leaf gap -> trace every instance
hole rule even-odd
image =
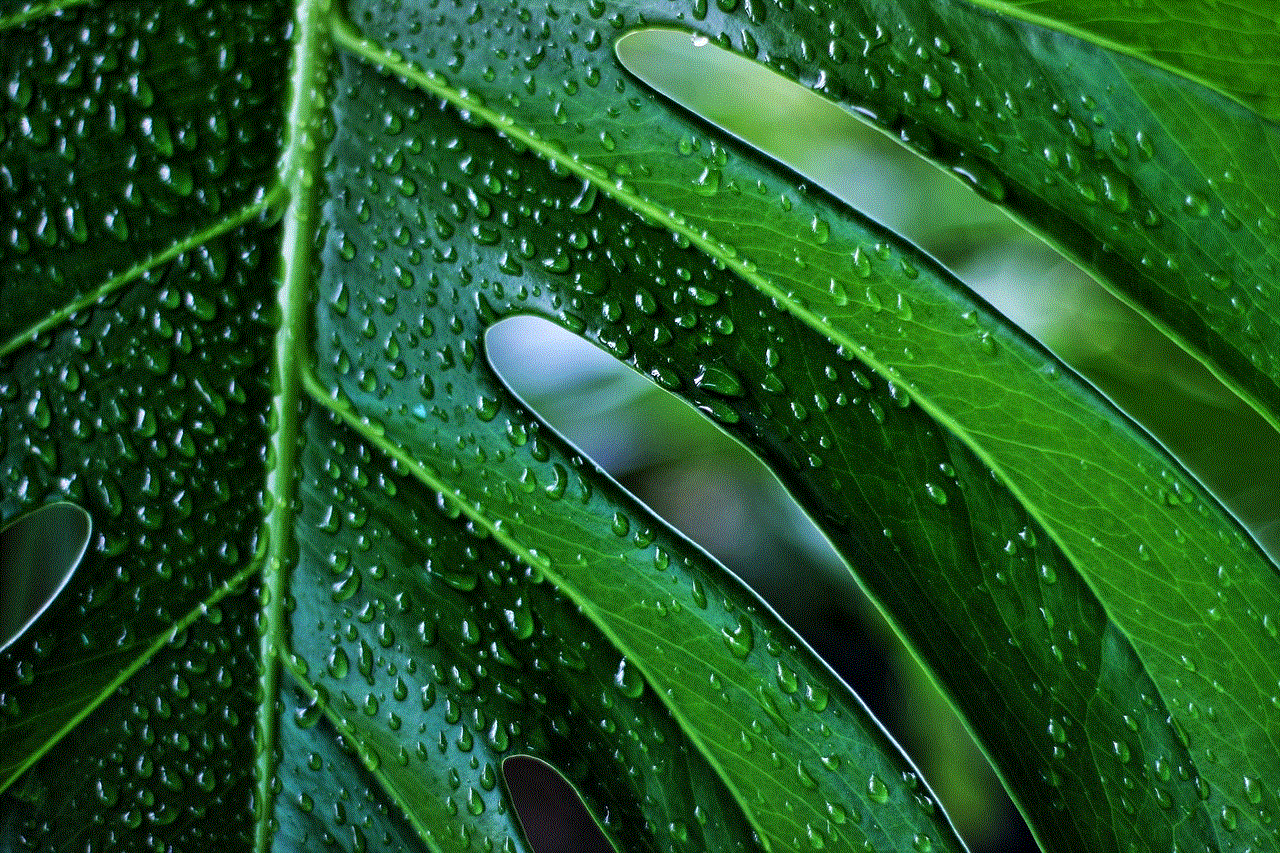
[[[527,841],[535,853],[615,853],[614,849],[595,822],[574,787],[556,768],[537,758],[527,755],[513,755],[503,760],[501,767],[504,781]]]
[[[3,592],[3,603],[0,607],[0,650],[7,648],[26,632],[66,586],[86,553],[92,526],[89,514],[79,506],[68,502],[57,502],[32,511],[16,519],[0,530],[0,588]]]
[[[1052,247],[976,191],[964,175],[931,162],[885,128],[756,62],[683,29],[651,28],[630,32],[616,42],[617,58],[641,81],[707,122],[769,156],[929,252],[986,300],[1100,389],[1177,456],[1241,519],[1273,557],[1280,558],[1280,434],[1199,362]]]
[[[554,430],[657,515],[748,583],[854,690],[919,764],[972,851],[1035,849],[1023,821],[955,713],[870,602],[825,537],[764,464],[703,413],[589,341],[542,317],[515,315],[498,321],[486,331],[485,350],[490,364],[507,388]]]

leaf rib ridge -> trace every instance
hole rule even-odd
[[[622,641],[605,621],[594,615],[597,609],[593,602],[583,598],[571,584],[564,583],[545,557],[522,545],[484,513],[481,507],[472,504],[438,477],[434,472],[386,438],[384,433],[366,419],[359,417],[345,401],[330,394],[311,370],[304,368],[301,372],[303,388],[314,401],[331,412],[368,442],[391,459],[402,465],[422,483],[443,495],[469,518],[489,532],[491,536],[518,559],[543,571],[568,598],[581,607],[587,617],[615,647],[625,652],[629,645]],[[689,740],[722,780],[744,817],[762,840],[768,837],[748,801],[720,762],[688,723],[686,716],[661,690],[656,690],[663,702]],[[657,683],[641,655],[628,655],[648,683]]]
[[[0,357],[7,356],[23,346],[32,343],[42,335],[73,317],[77,312],[103,301],[111,295],[148,272],[203,244],[248,222],[278,202],[284,194],[283,188],[277,185],[265,193],[262,199],[172,245],[163,251],[138,263],[64,305],[56,308],[39,321],[13,335],[0,345]]]
[[[43,757],[59,742],[142,668],[180,633],[205,616],[209,610],[255,575],[261,569],[261,559],[257,556],[243,569],[227,581],[217,590],[190,610],[173,624],[169,630],[159,635],[125,668],[120,670],[115,677],[101,689],[99,693],[77,710],[41,748],[26,756],[21,763],[17,764],[6,778],[0,779],[0,795]]]
[[[398,789],[381,769],[381,763],[373,760],[363,747],[357,730],[348,725],[342,716],[334,712],[328,699],[309,679],[304,671],[297,666],[289,655],[283,655],[281,659],[284,669],[299,688],[307,695],[310,700],[318,705],[331,725],[346,737],[351,747],[360,757],[365,767],[381,784],[382,788],[400,809],[405,818],[414,829],[420,839],[432,853],[444,853],[421,822],[418,815]]]
[[[496,130],[526,145],[546,159],[577,175],[601,192],[633,211],[643,219],[663,226],[689,240],[712,257],[721,261],[746,280],[772,294],[775,290],[729,247],[712,239],[705,233],[689,226],[677,217],[621,183],[612,180],[605,170],[569,156],[548,143],[535,132],[519,126],[510,118],[494,111],[479,100],[452,86],[437,72],[423,70],[403,60],[374,41],[362,35],[346,19],[336,19],[332,31],[334,41],[377,69],[445,100],[455,107],[480,118]]]
[[[265,853],[272,844],[271,822],[278,727],[277,705],[287,576],[296,552],[293,539],[294,495],[297,479],[297,453],[300,431],[299,353],[306,326],[307,303],[312,267],[312,246],[318,203],[318,188],[311,178],[317,167],[317,155],[313,137],[321,104],[314,85],[321,79],[323,44],[326,37],[320,2],[300,0],[296,10],[298,33],[293,57],[287,125],[288,138],[281,154],[281,179],[290,196],[281,245],[282,282],[278,295],[281,314],[273,351],[272,376],[274,392],[269,408],[275,426],[270,435],[265,497],[268,505],[263,524],[266,553],[262,568],[259,698],[257,722],[254,850]]]
[[[1123,54],[1160,69],[1177,75],[1215,92],[1272,123],[1277,119],[1275,99],[1254,91],[1251,98],[1225,85],[1223,80],[1216,80],[1193,68],[1190,63],[1178,63],[1107,35],[1108,16],[1117,23],[1122,20],[1118,6],[1114,15],[1072,21],[1031,10],[1008,0],[968,0],[972,5],[996,14],[1021,20],[1045,29],[1064,33],[1085,42],[1089,42],[1116,53]],[[1244,21],[1244,9],[1236,9],[1239,14],[1233,22],[1242,38],[1252,46],[1255,38],[1265,43],[1267,37],[1275,41],[1276,31],[1265,26],[1263,17],[1255,15],[1247,26]],[[1184,57],[1194,57],[1207,63],[1223,59],[1210,51],[1178,50],[1178,54]],[[1181,21],[1190,27],[1200,24],[1190,15]],[[1169,17],[1177,19],[1179,8],[1168,8]]]

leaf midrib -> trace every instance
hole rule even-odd
[[[294,561],[294,518],[298,447],[301,429],[300,356],[305,335],[313,261],[312,244],[320,189],[315,179],[319,154],[315,136],[323,100],[322,69],[329,36],[324,21],[329,5],[321,0],[300,0],[295,11],[295,37],[286,125],[287,138],[280,158],[279,179],[291,199],[284,216],[281,246],[281,283],[278,295],[280,321],[275,340],[271,378],[273,390],[268,423],[274,425],[269,440],[264,498],[269,503],[263,526],[267,554],[262,564],[259,654],[259,698],[256,727],[255,852],[266,853],[272,847],[272,816],[275,790],[280,675],[285,619],[284,605],[286,576]]]
[[[179,256],[247,223],[282,200],[286,189],[277,183],[263,193],[260,199],[170,245],[163,250],[141,261],[90,290],[53,309],[35,323],[22,329],[0,344],[0,357],[6,356],[35,341],[43,334],[66,322],[79,312],[102,302],[124,287],[140,278],[150,271],[174,260]]]
[[[37,19],[51,15],[63,10],[93,2],[95,0],[49,0],[49,2],[31,4],[29,8],[6,17],[0,17],[0,31],[17,27]]]

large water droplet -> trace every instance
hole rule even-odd
[[[750,622],[744,615],[739,615],[736,624],[731,627],[722,627],[721,632],[722,636],[734,657],[741,659],[747,658],[754,646],[754,631]]]

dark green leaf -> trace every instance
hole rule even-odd
[[[580,8],[351,4],[349,24],[324,4],[126,5],[14,14],[0,33],[5,75],[0,334],[0,518],[61,496],[88,509],[97,535],[68,590],[0,660],[0,839],[39,848],[179,848],[522,849],[524,841],[500,777],[503,756],[530,753],[565,771],[619,850],[959,849],[959,842],[912,768],[851,693],[741,584],[661,524],[521,406],[484,361],[484,330],[509,313],[540,313],[583,335],[698,406],[771,463],[968,718],[1046,849],[1274,849],[1278,767],[1276,570],[1225,512],[1139,429],[922,254],[640,86],[613,58],[613,38],[649,21],[693,25],[878,116],[1107,274],[1260,401],[1274,400],[1268,280],[1277,251],[1267,206],[1274,127],[1254,121],[1229,101],[1134,59],[964,7],[806,10],[734,2],[655,9],[592,2]],[[1256,293],[1248,330],[1225,312],[1235,288]],[[1201,292],[1234,253],[1233,286]],[[1243,191],[1217,178],[1238,160]]]

